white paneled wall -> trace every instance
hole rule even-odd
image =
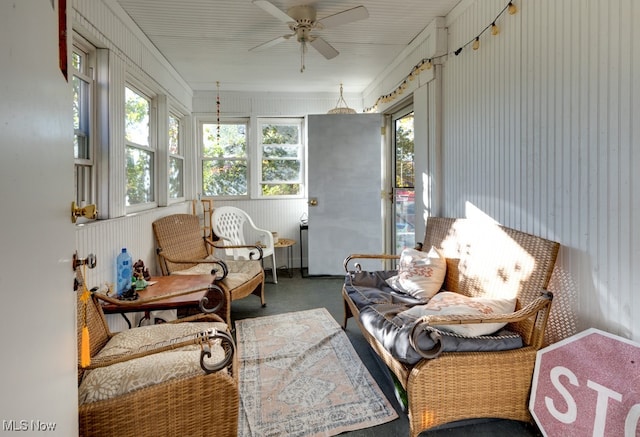
[[[156,83],[184,107],[191,107],[192,90],[163,57],[159,52],[135,25],[129,16],[114,2],[110,2],[79,0],[72,0],[70,10],[74,30],[93,43],[98,47],[105,47],[112,51],[119,57],[126,60],[130,67],[137,69],[136,76],[145,75]]]
[[[640,30],[636,24],[640,19],[640,4],[630,0],[599,1],[595,0],[540,0],[516,2],[521,10],[515,15],[504,15],[499,22],[501,33],[497,36],[483,35],[478,52],[467,47],[459,56],[450,56],[443,68],[443,215],[463,216],[472,210],[478,210],[503,224],[559,241],[562,245],[559,267],[578,292],[577,309],[581,328],[593,326],[640,341],[640,276],[636,267],[640,260],[640,177],[637,171],[640,166],[640,86],[636,85],[640,69]],[[488,24],[505,4],[503,0],[479,0],[467,3],[448,25],[449,52],[466,43]]]

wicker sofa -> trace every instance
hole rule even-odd
[[[553,296],[547,290],[559,248],[559,243],[498,225],[466,219],[431,217],[427,222],[423,251],[437,249],[447,265],[441,289],[473,298],[504,293],[514,296],[515,309],[506,314],[442,315],[432,314],[421,316],[416,312],[441,293],[429,299],[418,299],[389,287],[389,279],[397,274],[397,270],[363,271],[359,263],[363,260],[381,260],[387,263],[396,263],[400,256],[380,254],[353,254],[345,259],[346,277],[342,292],[345,308],[345,329],[349,318],[353,317],[369,344],[393,373],[406,402],[412,437],[427,429],[458,420],[476,418],[503,418],[521,421],[532,420],[527,407],[537,350],[545,344],[545,333]],[[472,337],[449,332],[452,327],[478,327],[485,323],[505,325],[497,334]],[[507,345],[496,337],[507,338]]]

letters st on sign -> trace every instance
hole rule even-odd
[[[539,351],[536,362],[529,408],[540,429],[545,436],[569,435],[634,437],[640,435],[640,344],[596,329],[589,329]]]

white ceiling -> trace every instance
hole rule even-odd
[[[215,90],[217,80],[222,90],[252,91],[337,92],[340,83],[344,83],[344,93],[361,93],[436,16],[446,16],[460,0],[270,0],[274,5],[285,12],[294,5],[310,4],[316,7],[317,20],[363,4],[368,10],[369,18],[333,28],[315,31],[341,53],[330,61],[309,46],[305,59],[306,69],[301,73],[300,44],[293,38],[262,51],[249,51],[251,48],[290,32],[286,24],[247,0],[116,0],[191,87],[195,90]]]

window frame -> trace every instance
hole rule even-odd
[[[251,125],[249,117],[237,117],[220,119],[220,121],[209,117],[204,117],[197,120],[198,156],[198,187],[197,192],[202,194],[203,197],[217,199],[245,199],[250,198],[252,189],[251,182],[252,179],[251,174]],[[204,125],[211,125],[217,126],[218,122],[221,125],[245,125],[245,135],[246,147],[244,160],[246,167],[247,193],[239,195],[212,195],[205,193],[204,186],[204,175],[203,168],[205,161],[211,161],[221,159],[227,161],[236,161],[244,159],[236,157],[232,158],[210,158],[204,156]]]
[[[126,139],[126,132],[123,132],[124,136],[124,151],[125,161],[123,162],[125,174],[124,202],[126,214],[152,209],[158,207],[159,203],[159,193],[158,188],[159,184],[158,165],[159,153],[157,141],[158,133],[157,110],[157,95],[149,89],[136,81],[129,78],[125,81],[123,90],[124,96],[123,103],[125,106],[125,126],[126,124],[126,89],[128,88],[148,101],[149,105],[148,124],[149,122],[149,132],[148,145],[138,144]],[[152,196],[151,201],[133,204],[128,204],[127,199],[127,187],[128,183],[126,167],[126,156],[129,148],[140,150],[151,155],[151,179],[150,187]]]
[[[257,175],[255,179],[256,183],[253,187],[254,195],[253,197],[257,199],[297,199],[306,197],[306,144],[305,117],[258,117],[256,120],[256,141],[257,167],[255,170]],[[264,125],[297,125],[299,130],[299,143],[291,146],[297,146],[298,150],[298,154],[297,158],[290,158],[286,159],[299,161],[300,167],[299,181],[294,183],[299,184],[300,189],[298,194],[264,195],[262,188],[265,183],[263,177],[262,164],[264,160],[270,158],[264,158],[264,147],[273,145],[262,143],[262,131]],[[291,183],[286,180],[279,183]]]
[[[74,149],[74,200],[78,206],[84,206],[90,204],[97,204],[98,182],[97,170],[98,166],[98,157],[96,124],[97,114],[95,73],[96,75],[96,48],[78,34],[74,32],[72,46],[72,58],[77,51],[82,59],[80,71],[75,68],[72,60],[71,64],[73,81],[75,77],[88,84],[86,88],[88,95],[84,101],[83,107],[78,111],[86,116],[79,116],[85,119],[79,121],[79,129],[74,128],[74,141],[80,131],[86,131],[85,137],[87,142],[87,158],[77,158]],[[80,217],[76,223],[83,223],[90,220]],[[82,199],[79,190],[80,186],[84,186],[84,195]],[[87,168],[90,175],[85,174]]]

